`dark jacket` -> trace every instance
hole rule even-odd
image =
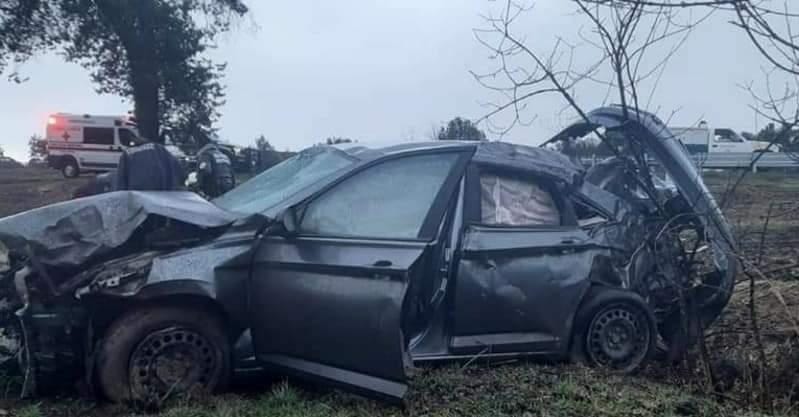
[[[168,151],[163,145],[155,143],[147,143],[126,150],[120,157],[119,164],[115,177],[113,190],[117,191],[122,190],[157,191],[182,190],[185,176],[182,168],[177,158]]]
[[[235,187],[235,176],[230,158],[213,144],[209,144],[200,149],[198,153],[198,162],[199,166],[198,173],[201,188],[204,194],[211,198],[217,197],[225,193]]]

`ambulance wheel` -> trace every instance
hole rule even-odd
[[[78,176],[80,172],[77,162],[73,158],[69,158],[65,160],[61,169],[62,173],[65,178],[74,178]]]

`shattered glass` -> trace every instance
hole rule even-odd
[[[227,210],[249,214],[262,213],[316,182],[348,166],[354,165],[358,160],[342,151],[328,146],[311,147],[278,164],[214,200],[215,204]]]

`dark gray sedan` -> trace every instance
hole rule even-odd
[[[209,204],[192,193],[118,192],[80,199],[0,219],[0,317],[6,325],[2,351],[21,359],[28,393],[44,390],[51,382],[82,378],[95,382],[112,401],[147,400],[183,391],[222,389],[234,373],[257,369],[289,373],[380,397],[398,399],[406,393],[406,369],[418,362],[528,356],[578,360],[623,371],[634,371],[657,352],[674,357],[693,341],[684,323],[709,324],[728,302],[735,272],[734,245],[727,222],[680,145],[653,115],[641,114],[636,121],[625,120],[618,109],[606,107],[564,131],[552,143],[582,137],[602,128],[636,145],[587,170],[563,154],[551,150],[497,142],[441,142],[372,147],[358,145],[310,147]]]

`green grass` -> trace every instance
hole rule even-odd
[[[155,414],[137,413],[119,405],[99,405],[77,400],[60,401],[46,400],[36,404],[20,404],[10,412],[15,416],[38,417],[104,416],[119,417],[290,417],[423,416],[430,417],[485,416],[609,417],[624,416],[638,417],[661,416],[710,416],[753,417],[761,415],[748,410],[738,409],[732,402],[721,403],[701,394],[695,386],[678,382],[670,383],[656,382],[647,378],[610,375],[593,370],[569,366],[546,366],[531,364],[513,364],[493,367],[477,365],[464,370],[457,366],[424,370],[414,380],[405,407],[398,407],[336,391],[308,391],[284,382],[275,384],[260,393],[248,394],[228,394],[207,398],[175,400],[164,409]]]
[[[27,405],[13,412],[16,417],[41,417],[43,416],[38,405],[34,404],[30,404],[32,405]]]
[[[681,380],[672,381],[666,378],[629,377],[605,374],[599,371],[570,366],[547,366],[522,363],[494,367],[476,363],[466,369],[455,366],[425,369],[413,379],[404,409],[336,391],[307,390],[284,382],[265,387],[261,392],[237,392],[206,398],[175,399],[158,413],[135,412],[125,406],[94,403],[86,400],[45,398],[30,402],[8,401],[0,404],[0,408],[17,417],[150,417],[203,417],[396,416],[448,417],[452,416],[591,417],[717,416],[740,417],[761,417],[766,415],[728,401],[721,402],[705,394],[694,384]],[[766,208],[772,196],[762,190],[799,191],[799,175],[774,172],[748,173],[742,187],[747,198],[767,197],[757,203]],[[728,174],[711,172],[705,175],[708,185],[717,190],[728,182]],[[776,220],[770,230],[795,227],[796,223]],[[757,211],[746,212],[745,220],[755,225]],[[792,412],[799,417],[799,407]],[[9,380],[11,388],[17,382]]]
[[[236,395],[216,398],[205,404],[183,404],[165,411],[160,415],[171,417],[229,417],[370,416],[418,416],[439,417],[462,416],[580,416],[604,417],[629,416],[639,417],[692,415],[697,416],[755,416],[747,410],[738,410],[729,405],[721,404],[698,394],[690,387],[655,383],[646,379],[608,375],[585,369],[569,367],[547,367],[531,365],[512,365],[503,367],[462,370],[456,366],[426,372],[416,380],[405,408],[394,407],[341,393],[311,394],[284,383],[278,384],[268,392],[253,398],[244,398]]]

